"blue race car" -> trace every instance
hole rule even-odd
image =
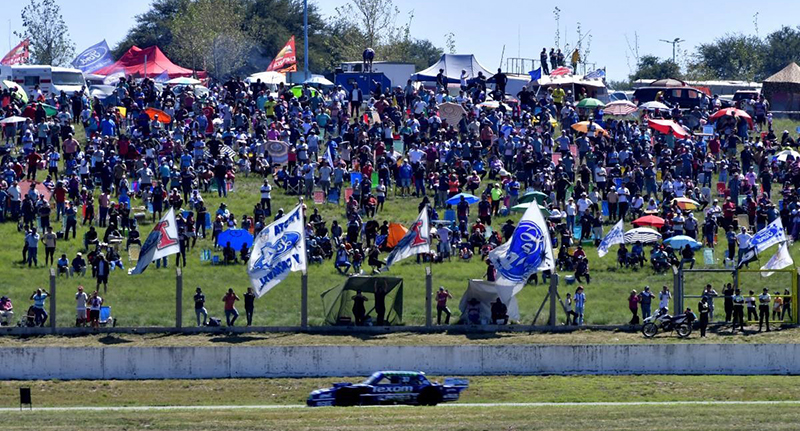
[[[464,379],[445,379],[444,384],[429,381],[423,372],[409,371],[378,371],[361,383],[356,384],[348,383],[335,383],[333,387],[312,391],[307,400],[307,405],[312,407],[319,406],[344,406],[394,404],[405,404],[433,406],[441,402],[457,401],[460,393],[468,387],[468,381]]]

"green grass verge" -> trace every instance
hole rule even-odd
[[[143,275],[131,276],[118,270],[111,273],[109,291],[104,296],[121,326],[173,326],[175,321],[174,257],[166,270],[151,266]],[[591,263],[592,283],[587,286],[586,324],[623,324],[629,320],[626,298],[631,289],[641,290],[647,284],[657,291],[661,285],[672,285],[672,274],[656,275],[648,268],[637,271],[616,268],[614,252],[600,260],[591,246],[587,250]],[[196,247],[188,253],[188,265],[184,271],[183,324],[192,324],[195,318],[191,296],[196,286],[201,286],[207,294],[207,308],[212,316],[223,317],[221,297],[229,287],[242,294],[249,284],[244,266],[213,267],[200,261],[200,250],[211,247],[211,240],[199,240]],[[23,238],[12,223],[5,223],[0,226],[0,261],[5,263],[0,266],[0,293],[12,297],[19,317],[29,306],[28,298],[36,287],[48,285],[48,271],[42,267],[30,269],[20,263]],[[254,326],[297,326],[300,320],[300,275],[295,272],[256,303]],[[392,268],[389,274],[403,278],[405,291],[403,321],[409,325],[424,324],[424,267],[415,263],[413,259],[407,259]],[[455,295],[449,306],[454,312],[453,321],[459,319],[458,302],[467,288],[467,279],[483,277],[485,266],[478,258],[465,263],[455,259],[451,262],[432,267],[434,288],[443,285]],[[336,272],[331,261],[326,261],[322,266],[313,265],[309,271],[309,321],[311,325],[320,325],[324,322],[320,293],[343,282],[344,278]],[[243,214],[252,214],[253,207],[259,198],[260,179],[239,177],[235,189],[225,201],[239,220]],[[74,293],[79,283],[93,288],[93,279],[88,278],[58,279],[59,326],[71,326],[74,322]],[[385,211],[378,214],[376,219],[407,224],[416,217],[419,199],[399,197],[390,192]],[[530,324],[547,291],[547,287],[530,285],[517,295],[522,323]],[[719,291],[723,282],[731,282],[729,274],[703,274],[687,277],[685,292],[699,294],[705,284],[711,282]],[[773,291],[786,285],[783,275],[775,275],[768,279],[749,278],[742,282],[742,288],[758,290],[765,285]],[[309,211],[317,207],[327,222],[344,219],[344,208],[333,205],[314,205],[309,202]],[[273,210],[282,207],[288,210],[295,206],[298,198],[274,192]],[[71,259],[80,248],[79,241],[59,241],[56,256],[65,252]],[[214,211],[223,200],[211,194],[205,196],[210,210]],[[720,235],[720,242],[715,251],[716,260],[721,260],[725,244],[724,236]],[[539,325],[547,321],[549,311],[546,306],[538,321]],[[796,261],[800,261],[800,251],[795,246],[790,251]],[[573,290],[575,286],[566,286],[562,281],[561,294]],[[493,219],[493,227],[497,229],[506,218]],[[147,236],[152,225],[141,226],[142,235]],[[79,240],[87,229],[81,226],[78,231]],[[512,214],[509,218],[516,221],[520,215]],[[40,263],[44,257],[42,248],[39,253]],[[760,258],[764,262],[770,257],[766,255]],[[696,306],[691,299],[686,305]],[[698,254],[699,267],[703,257]],[[243,324],[243,315],[238,323]]]
[[[800,376],[510,376],[468,377],[471,386],[462,393],[459,403],[527,403],[544,402],[551,403],[667,401],[790,401],[800,399]],[[361,378],[339,378],[272,379],[164,380],[128,381],[0,381],[0,407],[14,407],[18,402],[18,387],[31,387],[35,407],[104,406],[296,405],[303,404],[311,391],[339,381],[359,382]],[[430,376],[432,380],[442,381],[442,377]]]

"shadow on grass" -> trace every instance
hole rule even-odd
[[[132,343],[132,341],[116,336],[111,335],[107,335],[100,338],[99,337],[98,342],[105,345],[118,345],[123,344]]]

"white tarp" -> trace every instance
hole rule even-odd
[[[474,55],[468,54],[469,55],[444,54],[437,63],[422,71],[412,75],[411,79],[415,81],[435,81],[440,69],[444,69],[444,73],[448,80],[448,83],[459,83],[462,70],[467,70],[468,81],[477,77],[480,71],[488,80],[493,74],[480,64],[477,60]]]
[[[482,280],[470,280],[467,289],[463,295],[459,305],[459,308],[461,312],[462,320],[466,322],[468,309],[470,306],[469,301],[474,298],[480,301],[479,307],[480,311],[481,322],[489,325],[491,317],[491,303],[495,301],[499,297],[503,303],[507,306],[509,321],[518,321],[520,317],[518,305],[515,295],[525,285],[511,286],[505,286]]]

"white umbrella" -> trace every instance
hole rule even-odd
[[[645,244],[658,242],[663,236],[655,230],[650,228],[643,228],[635,228],[630,230],[625,233],[623,237],[625,243],[629,244],[639,242]]]
[[[642,104],[639,107],[639,109],[650,110],[657,110],[655,109],[664,110],[669,110],[670,108],[664,104],[659,102],[654,101],[650,101]]]
[[[335,84],[324,77],[322,76],[313,76],[302,83],[312,85],[317,85],[325,87],[333,87]]]
[[[15,116],[11,116],[0,120],[0,124],[12,124],[24,122],[28,119],[25,117]]]
[[[773,160],[777,160],[783,162],[787,160],[789,156],[791,156],[796,160],[800,159],[800,155],[797,151],[791,150],[785,150],[778,153],[773,156]]]
[[[173,85],[196,85],[201,84],[201,81],[193,78],[187,77],[177,77],[166,81],[166,84]]]
[[[286,77],[282,74],[277,72],[269,71],[267,72],[262,72],[256,73],[252,75],[245,79],[248,83],[254,83],[260,79],[262,83],[269,84],[275,84],[286,83]]]

